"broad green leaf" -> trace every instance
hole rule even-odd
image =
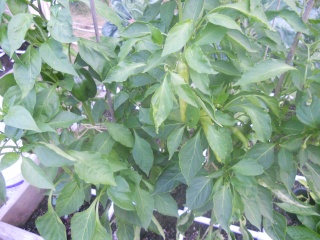
[[[269,60],[265,60],[261,61],[254,66],[245,73],[243,75],[235,84],[235,86],[242,85],[259,82],[272,78],[273,78],[283,73],[288,71],[295,70],[295,68],[282,62],[278,60],[272,59],[267,59]]]
[[[190,76],[193,83],[197,89],[198,89],[205,94],[210,95],[209,84],[210,83],[209,76],[206,74],[201,74],[196,71],[192,69],[189,69]]]
[[[307,150],[308,158],[314,163],[320,165],[320,147],[318,146],[308,146],[306,150]]]
[[[29,13],[20,13],[18,14],[13,16],[10,21],[8,25],[8,40],[10,43],[10,54],[11,58],[14,53],[14,51],[18,49],[22,44],[25,38],[25,36],[27,32],[31,26],[33,22],[33,15]]]
[[[178,184],[184,181],[184,177],[183,176],[180,168],[178,164],[177,163],[173,163],[173,164],[168,165],[161,173],[157,179],[155,186],[154,194],[165,193],[172,191]]]
[[[319,214],[314,206],[306,205],[299,204],[299,207],[298,205],[285,202],[281,202],[283,203],[276,203],[278,206],[287,212],[288,212],[301,215],[312,216],[320,216],[320,214]]]
[[[234,19],[226,15],[218,13],[212,13],[208,15],[207,14],[207,18],[209,22],[215,25],[221,26],[226,28],[228,29],[232,29],[237,30],[241,32],[242,32],[241,28],[240,27],[235,21]]]
[[[60,103],[58,94],[56,91],[56,87],[48,87],[50,88],[46,88],[36,94],[36,103],[34,113],[34,117],[37,121],[42,122],[47,122],[55,116],[59,111],[60,107]]]
[[[306,227],[300,226],[291,226],[287,228],[287,234],[294,240],[309,240],[314,239],[312,240],[319,239],[320,239],[320,235],[312,230]]]
[[[230,232],[229,226],[231,217],[232,215],[232,195],[229,186],[224,185],[226,186],[223,186],[214,194],[213,199],[213,204],[214,204],[213,208],[214,214],[217,219],[218,223],[220,223],[221,227],[228,233]]]
[[[72,64],[69,61],[67,57],[63,52],[63,48],[61,43],[55,40],[50,38],[44,43],[43,43],[39,49],[40,55],[44,62],[45,62],[51,67],[55,70],[65,73],[72,74],[70,75],[78,76],[78,75],[74,69]]]
[[[95,210],[96,202],[94,201],[87,210],[83,211],[84,212],[79,212],[74,215],[71,220],[71,229],[72,239],[82,240],[86,240],[91,239],[94,233],[95,227],[96,212]]]
[[[80,122],[80,121],[84,119],[84,117],[78,115],[68,111],[61,111],[51,119],[48,123],[51,127],[56,128],[66,128],[70,126],[74,123]]]
[[[246,51],[251,52],[257,52],[257,50],[253,49],[250,42],[248,37],[242,33],[238,31],[233,30],[229,30],[226,35],[227,35],[228,39],[245,49]]]
[[[182,127],[175,130],[170,134],[167,140],[167,146],[169,154],[169,158],[170,160],[177,149],[180,145],[185,128],[186,127]]]
[[[182,20],[184,20],[191,19],[195,24],[201,16],[202,16],[204,8],[204,0],[186,0],[185,3],[183,10],[182,16]]]
[[[47,167],[60,167],[69,165],[73,165],[73,162],[63,156],[58,153],[60,152],[55,152],[54,150],[49,148],[44,145],[45,146],[39,145],[41,146],[36,146],[34,149],[34,151],[37,156],[42,164]]]
[[[14,76],[17,83],[22,93],[22,98],[24,98],[30,91],[34,86],[36,78],[40,74],[41,66],[41,57],[39,53],[33,46],[29,46],[26,51],[21,57],[20,60],[22,61],[17,61],[14,65]]]
[[[142,138],[135,132],[135,142],[133,147],[132,154],[134,160],[138,165],[141,170],[147,175],[149,175],[150,170],[153,165],[154,158],[152,149],[150,145],[147,141]]]
[[[137,62],[139,63],[123,61],[116,66],[112,68],[106,77],[103,81],[103,82],[107,83],[118,82],[122,82],[126,81],[129,76],[136,74],[142,71],[145,67],[145,63]]]
[[[263,167],[263,166],[258,163],[257,160],[253,159],[246,158],[242,159],[232,167],[233,170],[238,173],[245,176],[255,176],[260,175],[264,172]]]
[[[106,109],[108,108],[105,99],[100,98],[96,100],[93,107],[92,108],[92,115],[95,122],[96,123],[102,122],[101,121],[101,120],[104,114]]]
[[[234,76],[241,76],[241,74],[237,68],[230,62],[222,60],[216,60],[218,61],[211,62],[211,65],[214,70],[218,72],[220,72],[227,75]]]
[[[0,4],[0,18],[2,18],[2,14],[4,13],[6,6],[6,1],[1,1]]]
[[[152,231],[153,232],[154,232],[163,237],[163,239],[165,239],[165,235],[163,227],[162,227],[157,219],[153,216],[152,215],[152,220],[151,224],[150,224],[148,229]]]
[[[318,165],[316,165],[310,162],[307,162],[306,165],[307,168],[311,174],[312,178],[312,181],[316,183],[318,183],[320,180],[320,166]]]
[[[162,51],[163,50],[157,50],[159,51],[155,51],[149,58],[146,65],[145,69],[142,71],[145,73],[161,64],[163,64],[164,60],[168,57],[161,57]]]
[[[168,82],[168,75],[166,75],[162,83],[152,97],[151,101],[153,118],[155,125],[157,134],[159,129],[159,128],[162,123],[167,119],[173,107],[173,96],[171,88]]]
[[[147,229],[151,222],[151,221],[153,214],[153,210],[155,206],[154,204],[154,200],[150,193],[142,189],[138,186],[137,186],[133,194],[133,200],[135,203],[135,207],[143,228]]]
[[[6,93],[9,88],[16,85],[16,81],[15,80],[14,75],[13,73],[9,73],[1,77],[0,86],[0,96],[2,96],[3,97],[5,93]],[[0,44],[1,46],[1,41]]]
[[[258,187],[258,191],[256,196],[258,200],[257,201],[258,204],[260,209],[261,214],[270,221],[273,222],[274,222],[273,209],[273,199],[272,192],[268,189],[259,185]]]
[[[285,171],[289,173],[294,167],[293,154],[289,151],[284,148],[281,148],[278,154],[278,163],[280,167],[283,171]]]
[[[75,152],[74,150],[74,155],[80,160],[75,165],[75,170],[81,179],[88,183],[96,184],[115,185],[115,181],[112,170],[108,162],[108,157],[95,152]]]
[[[49,204],[47,213],[45,215],[41,216],[37,219],[35,223],[38,230],[42,237],[47,240],[66,240],[67,238],[66,233],[66,229],[60,218],[58,216],[51,205],[50,206]]]
[[[281,125],[281,129],[284,133],[289,135],[294,134],[301,134],[303,132],[304,128],[304,124],[297,120],[292,118],[288,121],[282,123]]]
[[[248,197],[242,196],[242,198],[241,198],[244,205],[245,214],[246,218],[250,221],[250,223],[259,229],[261,229],[261,223],[262,219],[259,207],[256,200],[247,198]]]
[[[116,235],[118,239],[128,240],[135,239],[135,235],[134,226],[135,225],[127,224],[124,223],[120,221],[118,222],[117,223],[117,228]]]
[[[112,240],[112,237],[111,236],[98,220],[96,220],[94,231],[94,233],[91,239],[92,240]]]
[[[286,238],[287,223],[285,217],[280,214],[277,212],[273,211],[273,222],[266,218],[263,219],[263,226],[267,234],[274,240],[285,240]]]
[[[296,6],[296,1],[294,0],[284,0],[285,3],[293,10],[297,13],[299,14],[300,13],[300,9]]]
[[[319,112],[320,104],[320,100],[317,96],[313,95],[311,99],[309,96],[310,95],[306,93],[299,97],[299,94],[297,97],[296,114],[299,120],[300,121],[305,124],[314,128],[316,128],[320,123],[320,110]]]
[[[205,134],[210,147],[214,153],[216,158],[220,162],[225,162],[232,150],[232,141],[230,133],[224,129],[220,128],[218,130],[212,125],[202,122],[203,127],[204,131]]]
[[[120,92],[115,96],[114,101],[114,110],[116,110],[124,103],[129,99],[129,94],[122,91]]]
[[[189,185],[186,191],[186,206],[191,210],[200,208],[205,205],[206,202],[210,199],[212,191],[213,185],[213,183],[212,178],[206,177],[197,177],[192,180]]]
[[[274,144],[266,143],[257,143],[246,153],[245,158],[248,158],[256,160],[258,163],[264,167],[264,169],[268,169],[272,164],[275,159],[274,149],[275,145]]]
[[[19,160],[20,156],[18,153],[10,152],[9,153],[5,153],[2,157],[0,161],[0,172],[7,168],[11,166]],[[1,150],[1,146],[0,148]]]
[[[22,157],[21,173],[25,180],[35,187],[46,189],[53,189],[55,188],[52,182],[42,169],[33,162],[30,158]]]
[[[15,106],[11,108],[10,108],[9,112],[4,116],[4,123],[9,126],[21,129],[34,131],[39,132],[41,131],[38,127],[36,123],[30,113],[24,107],[20,106]]]
[[[107,129],[112,138],[116,141],[127,147],[132,148],[134,145],[134,139],[129,129],[124,126],[124,125],[116,123],[110,122],[105,122],[105,124],[107,127]]]
[[[6,54],[9,55],[10,55],[10,43],[9,41],[7,32],[8,28],[8,24],[2,24],[0,27],[0,43],[1,47]]]
[[[201,141],[200,136],[200,132],[198,132],[194,137],[190,139],[183,145],[182,145],[181,149],[179,153],[179,162],[182,174],[186,180],[187,184],[190,184],[199,170],[202,168],[202,165],[205,159],[202,153]]]
[[[161,194],[157,194],[153,195],[154,197],[154,203],[156,210],[160,213],[164,215],[175,217],[178,217],[178,207],[176,202],[169,193],[163,193]]]
[[[162,45],[163,43],[163,36],[161,32],[158,28],[154,27],[150,24],[149,23],[149,27],[151,31],[151,38],[153,42],[159,45]]]
[[[193,27],[193,22],[190,20],[185,20],[185,21],[175,24],[170,30],[166,39],[163,51],[162,56],[165,56],[178,51],[179,50],[183,48],[191,36],[192,35]]]
[[[2,173],[1,172],[0,170],[0,203],[2,204],[6,202],[6,185],[5,180]]]
[[[126,38],[136,38],[141,37],[146,35],[151,34],[151,33],[150,29],[146,23],[140,22],[134,22],[126,27],[123,31],[119,33],[120,36]]]
[[[77,41],[77,38],[73,35],[72,20],[71,14],[69,9],[65,8],[60,8],[62,7],[58,5],[54,5],[50,7],[51,12],[50,19],[48,23],[47,24],[47,28],[51,36],[56,40],[62,43],[71,43]]]
[[[280,178],[281,180],[288,190],[289,191],[291,190],[294,185],[295,181],[295,177],[297,173],[297,170],[295,168],[291,167],[290,171],[286,170],[285,170],[280,167],[279,172]]]
[[[81,206],[84,202],[85,196],[84,190],[74,181],[71,181],[65,185],[58,197],[56,204],[56,211],[59,217],[60,216],[67,215],[77,211]]]
[[[174,13],[177,5],[175,1],[170,1],[168,2],[163,2],[163,4],[161,4],[160,11],[160,15],[162,23],[164,24],[165,30],[167,32],[170,25],[174,16]]]
[[[94,137],[92,144],[91,151],[94,151],[99,152],[103,154],[109,154],[111,151],[115,143],[114,139],[111,136],[108,132],[101,132],[103,133],[96,134]]]
[[[201,45],[205,45],[213,43],[218,44],[219,44],[222,39],[225,35],[227,31],[227,29],[223,27],[215,25],[208,23],[205,27],[200,30],[199,34],[197,34],[195,41],[196,44]]]
[[[58,155],[68,160],[72,161],[76,161],[79,160],[75,157],[67,153],[63,150],[53,144],[43,142],[39,143],[44,146],[54,152]]]
[[[194,44],[187,48],[185,52],[185,57],[189,66],[194,70],[199,73],[205,74],[204,73],[210,74],[214,74],[216,73],[212,68],[209,59],[203,52],[199,46],[199,45]]]

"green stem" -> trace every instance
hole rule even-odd
[[[34,23],[36,27],[39,31],[40,32],[42,37],[45,43],[47,39],[47,37],[43,34],[43,30],[35,21]]]
[[[88,118],[90,123],[93,125],[95,125],[95,124],[92,114],[90,106],[88,105],[86,101],[83,101],[82,103],[84,110],[84,111]]]
[[[182,4],[181,0],[177,0],[178,9],[179,15],[179,20],[181,23],[182,19]]]
[[[73,176],[73,173],[66,167],[62,167],[64,171],[70,175],[71,176]]]

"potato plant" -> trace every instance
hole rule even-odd
[[[37,220],[36,224],[42,237],[49,240],[66,239],[66,230],[59,217],[73,213],[86,201],[92,201],[89,209],[74,214],[71,221],[72,238],[76,240],[113,239],[107,216],[98,211],[101,205],[106,213],[112,201],[114,205],[118,240],[138,239],[141,228],[165,235],[155,215],[154,211],[178,218],[177,232],[184,233],[194,218],[211,210],[211,230],[216,223],[234,240],[234,235],[229,229],[230,223],[239,222],[244,239],[253,239],[246,227],[247,221],[262,231],[262,226],[272,239],[318,239],[320,226],[320,134],[320,72],[319,68],[320,32],[319,4],[312,0],[237,0],[144,1],[131,24],[125,26],[120,18],[105,1],[84,1],[91,9],[93,16],[100,14],[119,28],[119,38],[113,38],[97,35],[95,39],[84,39],[73,35],[69,0],[52,1],[50,20],[44,17],[40,5],[28,0],[0,0],[0,46],[14,61],[13,73],[0,78],[0,93],[3,98],[0,119],[6,126],[0,137],[4,145],[9,138],[16,142],[22,139],[23,147],[14,147],[11,153],[1,153],[0,171],[22,158],[21,174],[31,185],[49,190],[48,212]],[[179,218],[177,204],[169,193],[180,184],[187,184],[185,206],[190,210]],[[302,203],[291,191],[298,171],[308,179],[304,184],[309,188],[309,198]],[[288,226],[284,217],[273,210],[273,201],[276,197],[279,208],[298,216],[302,226]],[[40,161],[39,165],[23,156],[23,152],[34,152]],[[5,201],[5,183],[0,173],[0,200]],[[15,52],[25,40],[29,44],[25,53],[19,56]],[[218,239],[220,233],[209,231],[207,239]],[[97,196],[92,200],[91,188],[96,188]],[[51,196],[58,197],[55,206],[51,201]],[[40,14],[34,15],[28,11],[34,9]],[[316,205],[308,204],[311,196]]]

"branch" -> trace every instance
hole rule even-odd
[[[286,60],[286,64],[291,64],[297,47],[299,42],[299,40],[302,35],[302,33],[301,32],[297,32],[295,36],[294,40],[290,48],[290,50],[287,56]],[[313,0],[309,0],[307,3],[304,13],[302,17],[303,22],[305,22],[306,23],[308,21],[309,15],[313,7],[315,1]],[[284,73],[280,76],[279,81],[275,89],[275,96],[278,96],[281,90],[282,86],[283,85],[286,73]]]

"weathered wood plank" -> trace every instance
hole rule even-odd
[[[0,240],[43,240],[43,238],[37,235],[24,230],[19,228],[0,221]]]

